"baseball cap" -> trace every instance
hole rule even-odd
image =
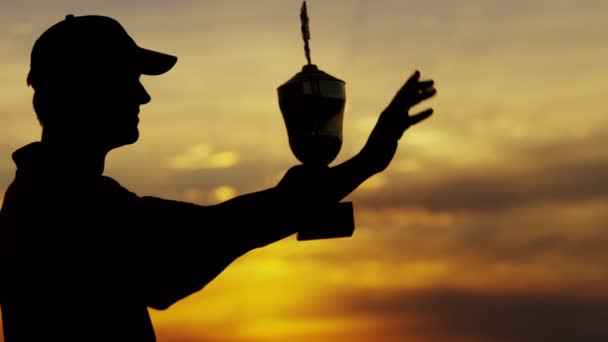
[[[108,72],[137,71],[142,74],[149,75],[160,75],[170,70],[176,63],[177,57],[167,54],[139,47],[117,20],[108,17],[96,15],[75,16],[70,14],[63,20],[52,26],[39,37],[32,48],[30,70],[27,80],[28,85],[36,86],[49,81],[63,80],[67,77],[74,76],[86,77],[93,73],[104,74]]]

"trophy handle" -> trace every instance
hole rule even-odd
[[[299,231],[297,235],[297,240],[301,241],[310,240],[348,237],[352,236],[355,228],[353,206],[352,202],[342,202],[316,210],[310,217],[304,220],[305,224]]]

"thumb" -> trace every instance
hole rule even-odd
[[[416,124],[430,117],[433,113],[433,109],[427,109],[417,114],[410,116],[408,116],[408,126],[411,126]]]

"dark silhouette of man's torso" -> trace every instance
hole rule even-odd
[[[13,154],[17,167],[16,177],[6,193],[0,217],[0,230],[2,273],[2,308],[6,341],[60,340],[153,341],[155,336],[146,307],[165,308],[181,298],[199,290],[243,250],[233,238],[234,251],[226,249],[221,238],[206,230],[206,239],[196,239],[190,228],[197,209],[195,205],[151,197],[140,197],[123,188],[113,179],[97,174],[83,174],[70,169],[69,161],[57,159],[39,143],[31,143]],[[212,241],[214,245],[203,242]]]

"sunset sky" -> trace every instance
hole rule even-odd
[[[163,311],[151,311],[159,342],[280,342],[329,341],[377,342],[410,341],[415,342],[608,341],[608,8],[608,0],[426,0],[309,0],[312,59],[323,71],[346,81],[347,105],[344,120],[344,144],[334,165],[358,153],[382,110],[414,69],[435,80],[439,95],[415,110],[433,106],[434,116],[406,132],[390,168],[369,180],[346,199],[354,202],[356,229],[352,238],[299,242],[293,237],[241,257],[206,288]],[[41,136],[31,103],[33,90],[26,85],[30,51],[38,35],[68,14],[103,14],[118,19],[139,45],[179,56],[178,64],[166,75],[141,78],[153,100],[140,113],[140,141],[110,153],[104,172],[135,193],[211,205],[241,194],[274,186],[289,167],[295,165],[278,105],[276,89],[306,64],[300,30],[300,0],[148,1],[1,0],[0,9],[0,194],[4,193],[16,170],[10,153]]]

